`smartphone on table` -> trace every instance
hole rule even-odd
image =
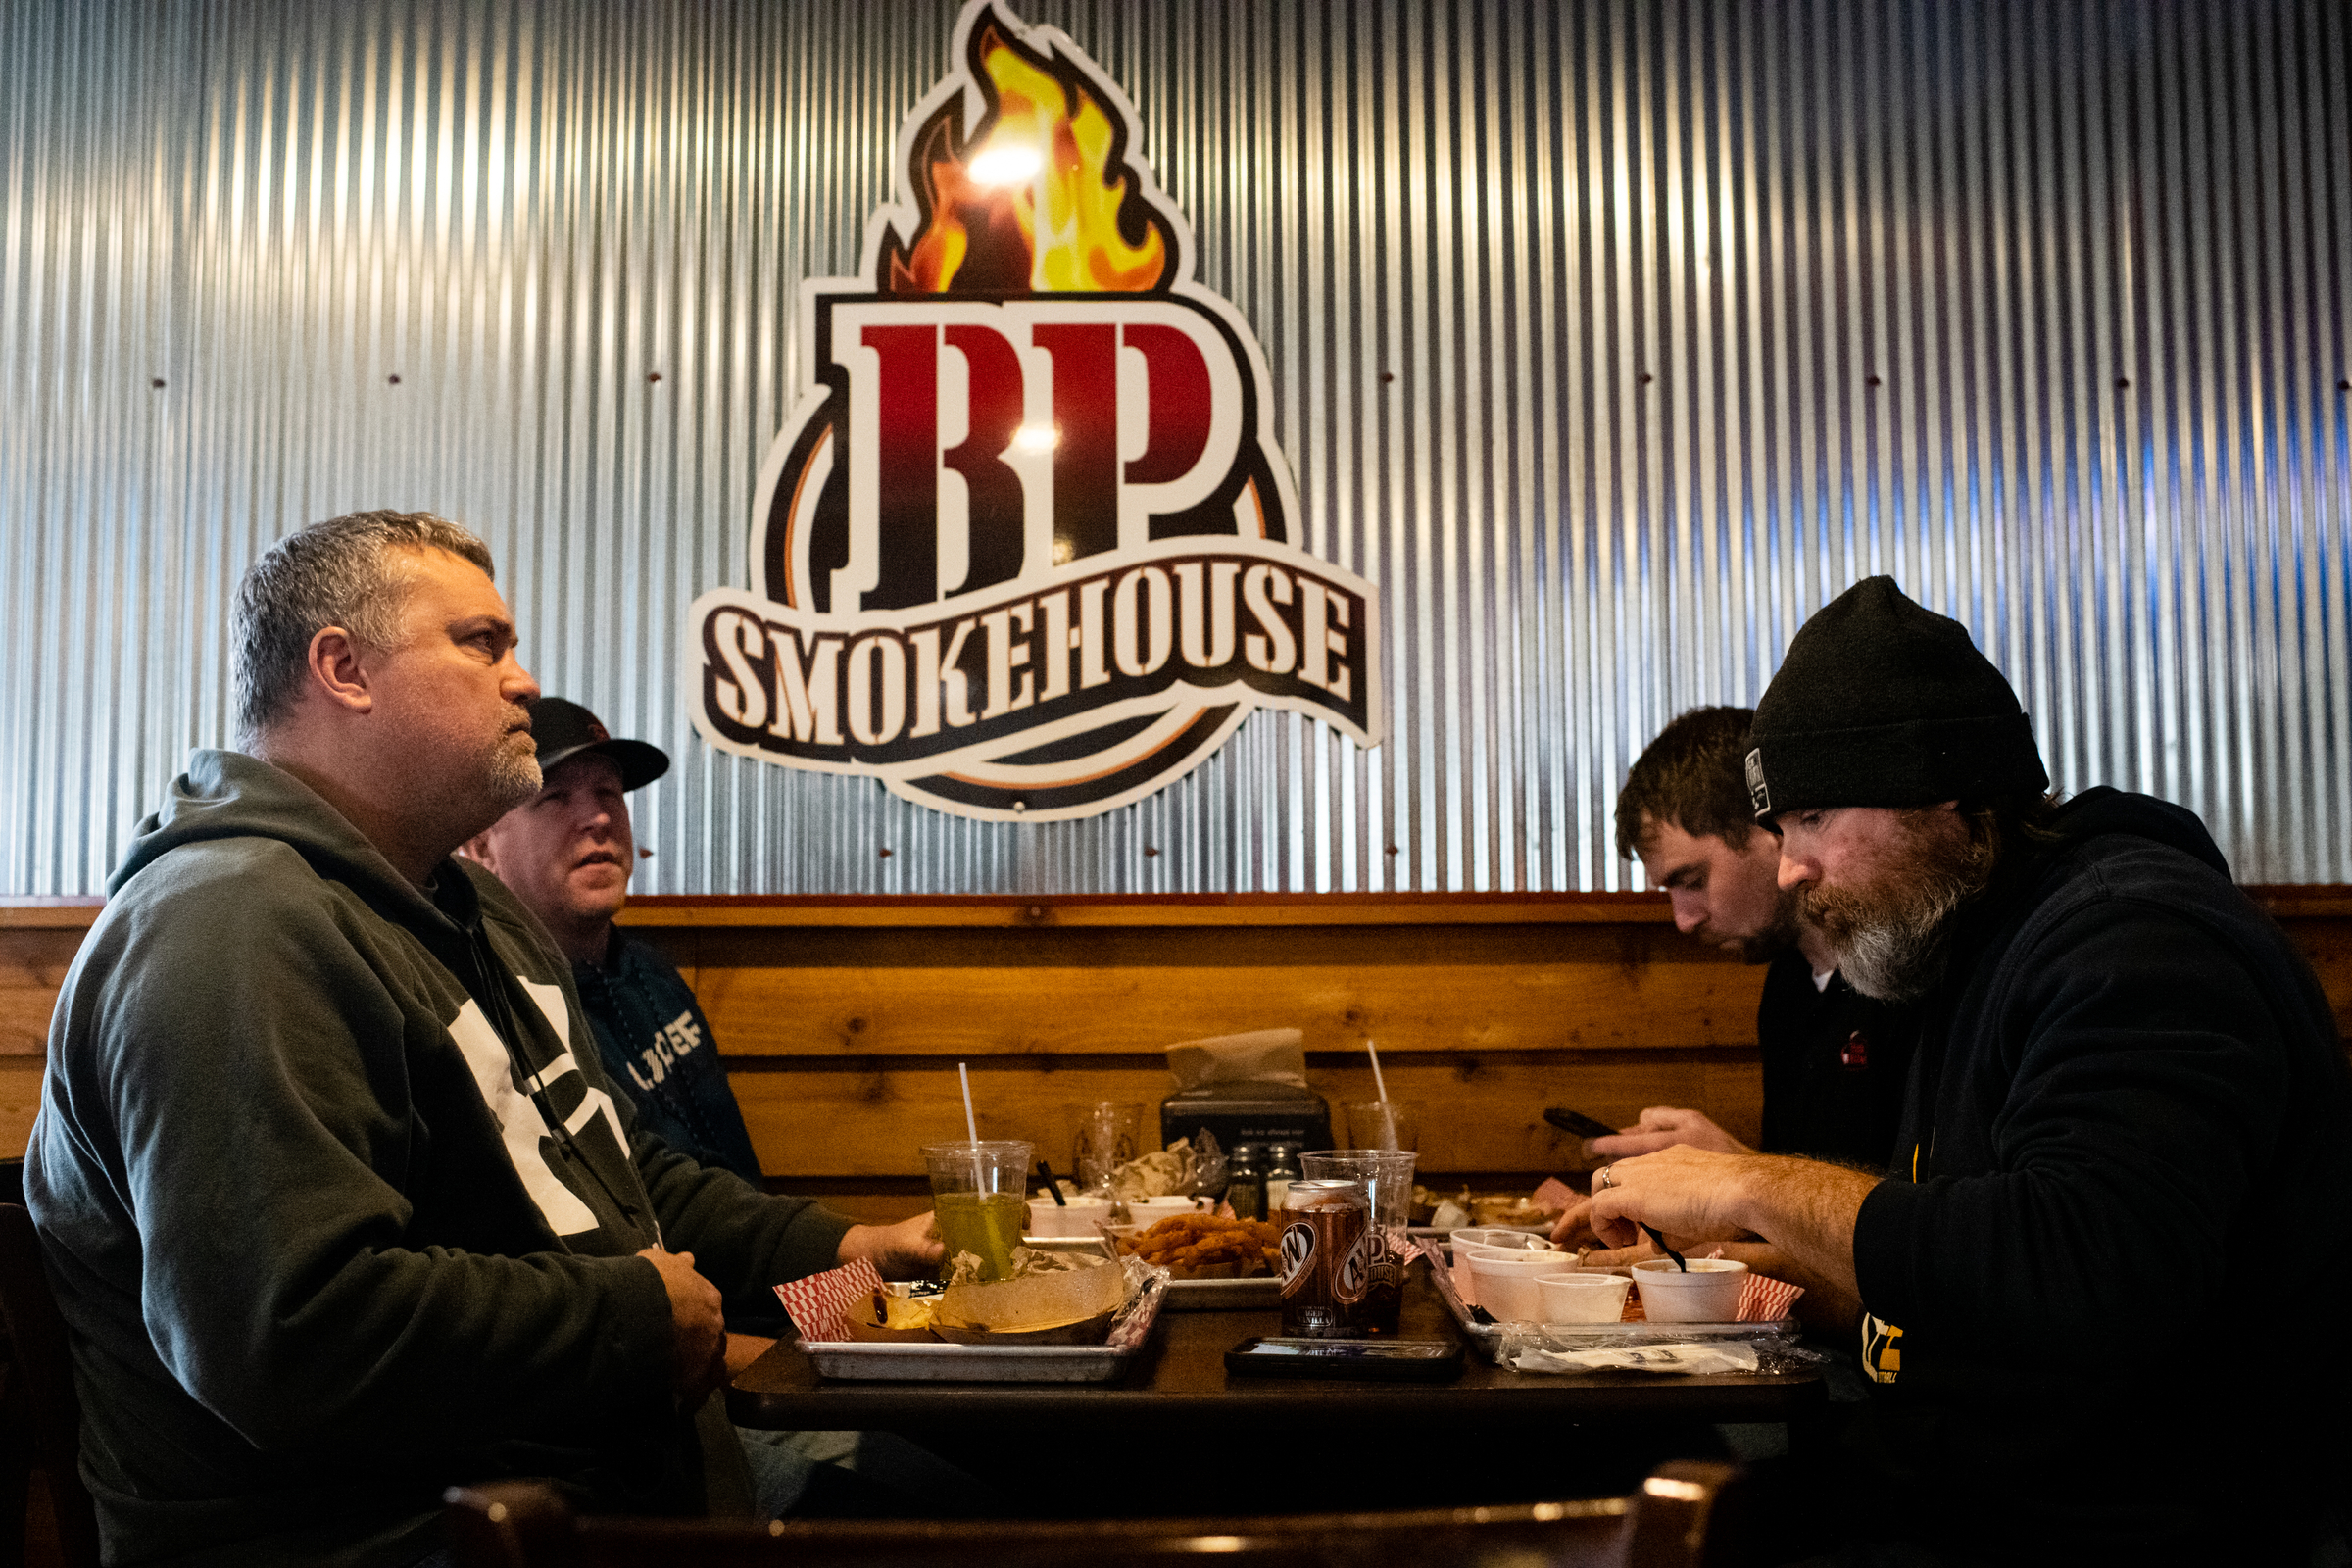
[[[1260,1375],[1366,1380],[1446,1381],[1460,1376],[1464,1363],[1460,1345],[1451,1341],[1310,1339],[1258,1336],[1243,1341],[1224,1355],[1228,1371],[1237,1375]]]

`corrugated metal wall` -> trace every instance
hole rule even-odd
[[[90,4],[7,0],[0,9],[0,894],[93,892],[186,748],[225,737],[224,602],[256,548],[302,522],[366,505],[441,510],[489,535],[543,684],[669,748],[682,765],[639,807],[651,891],[1042,891],[1622,887],[1606,822],[1622,768],[1660,721],[1692,703],[1753,700],[1808,611],[1877,569],[1968,623],[2021,690],[2059,782],[2149,789],[2202,811],[2247,880],[2352,881],[2352,19],[2339,4],[1023,4],[1075,36],[1138,103],[1148,156],[1200,236],[1202,279],[1234,300],[1264,342],[1312,548],[1387,590],[1394,739],[1369,757],[1294,714],[1259,712],[1224,754],[1161,796],[1091,822],[1004,827],[932,815],[872,785],[713,756],[693,739],[673,690],[681,617],[697,591],[741,582],[756,468],[799,383],[792,311],[800,278],[850,272],[905,111],[948,70],[948,4]]]

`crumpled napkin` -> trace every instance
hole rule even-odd
[[[1623,1370],[1685,1374],[1756,1373],[1760,1358],[1754,1345],[1737,1340],[1709,1343],[1670,1343],[1577,1350],[1521,1349],[1512,1364],[1519,1372],[1571,1373],[1607,1370]]]

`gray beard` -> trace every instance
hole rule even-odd
[[[1938,896],[1887,919],[1859,926],[1831,942],[1840,975],[1860,994],[1884,1002],[1897,1004],[1916,1002],[1934,990],[1945,975],[1949,947],[1946,938],[1950,920],[1966,894],[1956,887],[1936,890]]]
[[[1926,996],[1943,980],[1948,965],[1950,929],[1960,906],[1989,884],[1993,858],[1987,846],[1917,832],[1907,865],[1876,885],[1847,890],[1809,886],[1803,890],[1802,914],[1825,938],[1846,982],[1862,995],[1887,1003],[1912,1003]]]
[[[511,810],[535,797],[543,786],[543,774],[535,754],[523,755],[503,747],[490,756],[475,787],[467,788],[447,780],[440,801],[446,814],[446,826],[454,835],[451,846],[453,851],[498,822]]]
[[[535,755],[524,756],[503,750],[496,753],[485,782],[489,791],[500,798],[499,816],[536,796],[543,787],[543,773]]]

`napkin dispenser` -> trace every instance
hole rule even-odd
[[[1328,1104],[1321,1095],[1308,1088],[1274,1082],[1240,1082],[1213,1084],[1169,1094],[1160,1104],[1162,1146],[1184,1136],[1199,1145],[1199,1133],[1204,1129],[1214,1135],[1219,1148],[1229,1154],[1242,1144],[1287,1143],[1303,1152],[1333,1148]]]
[[[1207,1130],[1229,1156],[1241,1144],[1289,1143],[1302,1152],[1332,1148],[1327,1102],[1306,1085],[1302,1031],[1283,1028],[1192,1041],[1167,1048],[1168,1064],[1177,1088],[1161,1103],[1162,1147],[1182,1136],[1199,1145],[1198,1132]]]

